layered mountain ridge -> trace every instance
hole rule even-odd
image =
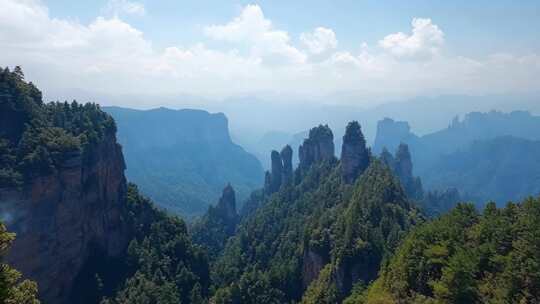
[[[379,122],[377,137],[375,141],[374,151],[384,156],[386,148],[392,150],[397,149],[401,142],[409,146],[416,173],[421,177],[425,188],[430,191],[445,191],[449,189],[457,189],[465,199],[474,201],[480,205],[487,201],[496,201],[500,203],[525,199],[529,195],[537,195],[540,191],[537,180],[540,175],[540,156],[537,152],[540,144],[540,136],[535,130],[540,129],[540,118],[522,110],[506,113],[493,111],[485,113],[473,112],[468,114],[461,120],[457,117],[450,123],[448,128],[419,137],[411,131],[408,123],[387,118]]]
[[[201,110],[176,110],[161,108],[150,110],[137,110],[114,107],[105,107],[104,110],[113,116],[118,126],[118,136],[125,152],[127,168],[126,174],[129,180],[137,184],[143,193],[149,196],[159,205],[173,212],[188,218],[204,214],[211,202],[217,201],[223,187],[230,182],[234,186],[241,203],[251,192],[263,183],[263,170],[258,160],[232,141],[228,129],[228,119],[221,113],[212,114]]]

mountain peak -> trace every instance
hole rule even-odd
[[[345,135],[343,136],[343,140],[341,156],[342,175],[346,183],[353,183],[360,174],[368,167],[369,163],[370,153],[366,146],[366,142],[360,126],[357,121],[352,121],[347,125]]]
[[[334,158],[334,146],[332,130],[326,125],[320,125],[309,130],[309,136],[299,148],[300,167],[305,169],[310,167],[314,163]]]

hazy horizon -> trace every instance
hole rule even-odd
[[[0,11],[8,12],[0,22],[0,66],[22,66],[28,79],[38,83],[48,100],[80,99],[110,105],[138,108],[165,106],[175,108],[190,106],[194,108],[220,106],[231,100],[246,98],[268,100],[278,104],[307,103],[341,105],[369,108],[393,101],[402,101],[424,96],[468,95],[475,96],[500,95],[539,95],[540,81],[540,41],[533,33],[539,26],[540,3],[525,1],[516,6],[510,1],[487,2],[479,1],[457,10],[450,4],[431,5],[419,1],[414,4],[342,1],[333,5],[303,2],[285,5],[280,2],[227,2],[205,1],[197,2],[105,0],[84,3],[61,0],[1,0]],[[301,7],[308,13],[294,18],[294,10]]]

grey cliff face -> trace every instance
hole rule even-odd
[[[377,132],[373,148],[374,153],[378,154],[382,152],[385,147],[391,151],[395,151],[398,147],[401,142],[408,142],[415,139],[416,137],[411,131],[408,122],[400,121],[395,121],[389,118],[386,118],[378,122],[377,127]]]
[[[80,153],[73,154],[55,174],[36,178],[22,189],[0,189],[0,200],[2,204],[2,213],[9,213],[8,229],[18,234],[6,258],[6,262],[18,269],[27,277],[38,282],[40,297],[44,303],[67,303],[76,276],[88,258],[91,246],[98,246],[107,255],[113,257],[122,255],[130,239],[130,233],[125,222],[124,208],[126,192],[126,181],[124,175],[125,166],[121,148],[117,143],[114,133],[106,135],[104,139],[97,147],[89,159],[83,159]]]
[[[278,191],[282,186],[287,184],[292,183],[293,177],[292,154],[292,148],[287,144],[280,153],[274,150],[271,153],[271,172],[266,172],[265,181],[265,193],[269,195]]]
[[[270,193],[274,193],[274,192],[278,191],[281,186],[282,183],[283,165],[282,159],[280,153],[274,150],[271,153],[271,174]]]

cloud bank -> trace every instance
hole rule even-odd
[[[383,39],[379,41],[379,45],[384,49],[397,57],[414,58],[430,58],[438,54],[440,49],[444,42],[444,33],[440,30],[438,26],[432,23],[431,19],[414,18],[411,24],[412,26],[412,34],[408,35],[401,32],[388,35]]]
[[[445,33],[430,18],[414,18],[406,32],[390,33],[373,45],[361,45],[362,37],[358,37],[359,49],[353,50],[340,48],[338,42],[339,33],[324,26],[305,30],[303,34],[293,37],[284,29],[277,28],[259,5],[246,5],[238,16],[223,24],[210,24],[203,27],[200,40],[188,45],[173,45],[163,48],[156,48],[143,32],[122,19],[121,14],[134,14],[140,16],[151,13],[135,2],[116,0],[109,2],[111,14],[97,17],[88,24],[51,17],[46,6],[38,0],[0,0],[0,11],[9,13],[0,18],[0,66],[21,65],[33,81],[46,91],[64,88],[76,88],[116,95],[141,94],[158,96],[166,94],[189,94],[210,98],[225,98],[230,96],[266,93],[311,97],[324,96],[337,92],[353,92],[363,96],[396,98],[425,94],[488,94],[536,91],[540,86],[540,56],[535,53],[520,55],[505,53],[494,54],[481,58],[472,58],[448,53],[445,49]],[[217,43],[221,47],[208,47]]]

